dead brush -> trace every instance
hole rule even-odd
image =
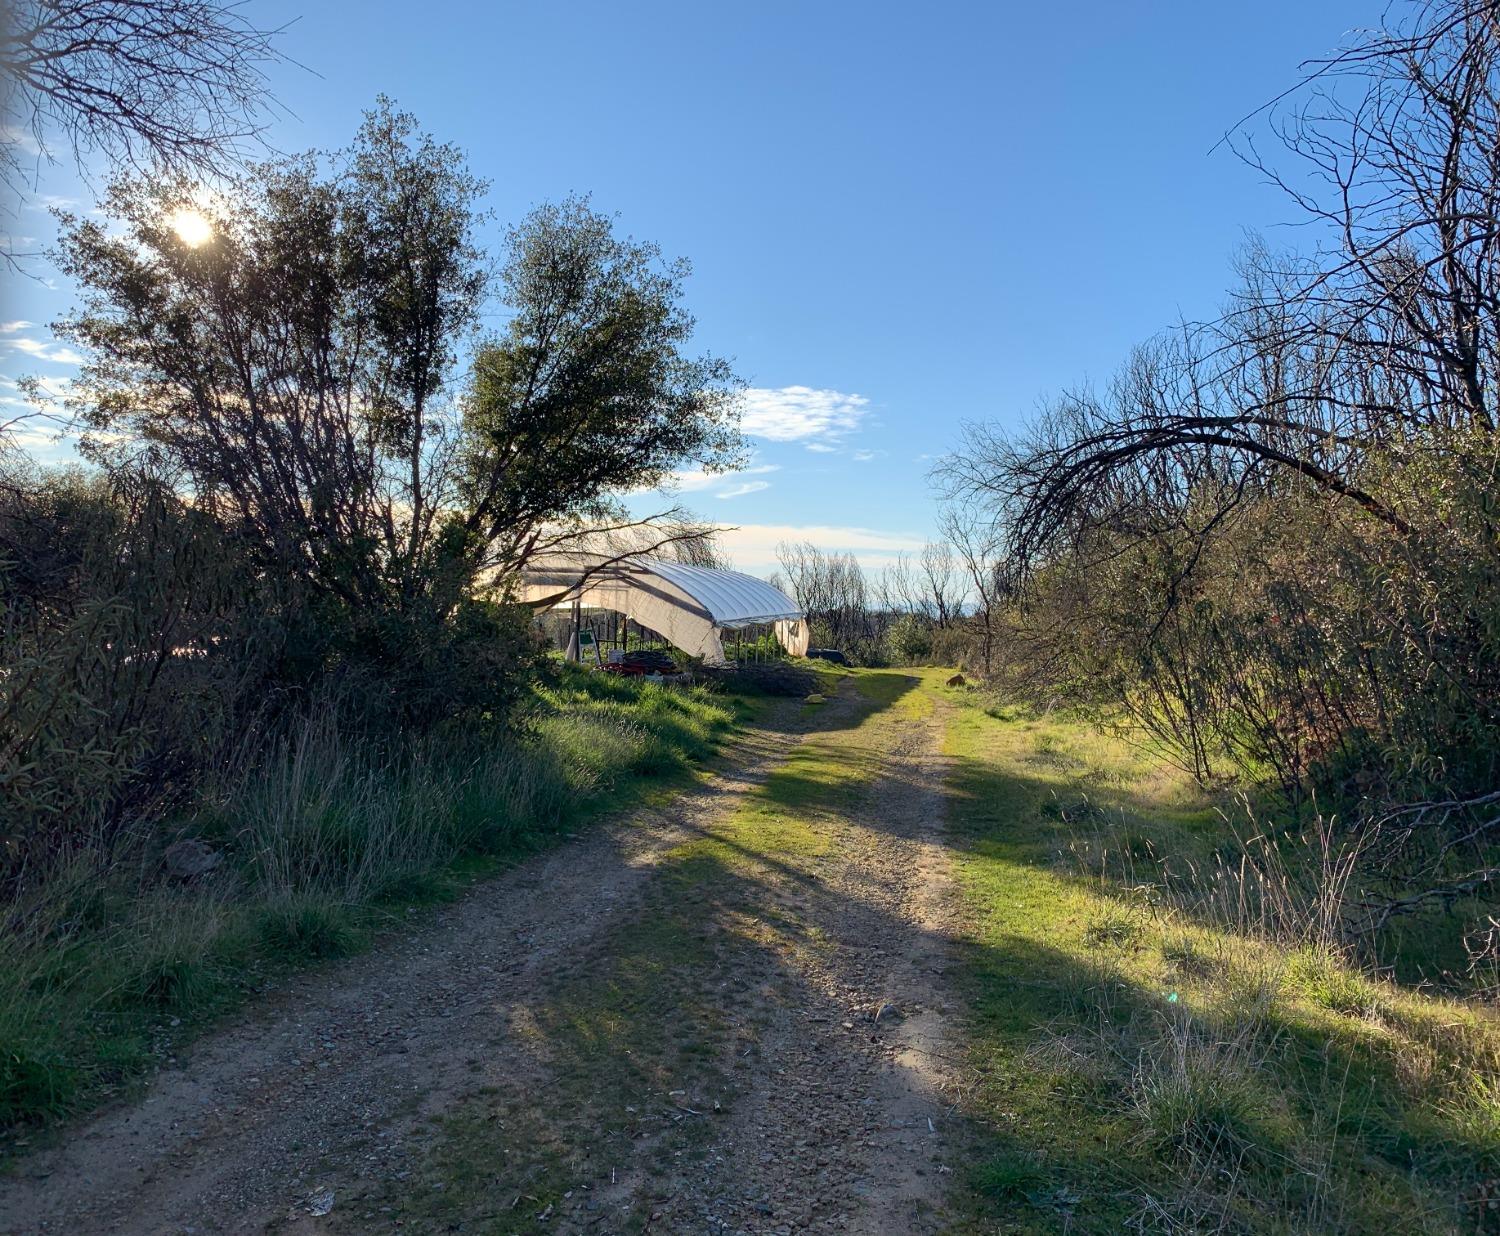
[[[1468,959],[1467,972],[1478,1000],[1500,1007],[1500,917],[1490,914],[1466,933],[1464,944]]]

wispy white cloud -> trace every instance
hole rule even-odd
[[[55,209],[66,210],[79,205],[79,199],[72,197],[53,194],[38,194],[27,204],[29,208],[44,211]]]
[[[0,404],[8,407],[25,408],[56,415],[62,405],[73,393],[73,380],[66,377],[39,377],[35,381],[36,398],[31,397],[31,387],[23,393],[20,382],[10,377],[0,376],[0,390],[13,393],[0,396]]]
[[[60,465],[78,462],[75,439],[65,431],[43,420],[11,422],[7,416],[0,412],[0,425],[7,448],[20,448],[36,463],[46,466]]]
[[[0,394],[0,426],[9,445],[21,447],[39,462],[53,464],[75,458],[76,434],[61,401],[68,398],[73,382],[67,378],[42,378],[37,381],[36,398],[22,391],[19,383],[9,378],[0,378],[0,389],[9,393]]]
[[[698,492],[733,481],[736,477],[768,474],[779,470],[780,465],[768,464],[760,464],[729,472],[710,473],[700,470],[687,470],[674,472],[672,488],[682,492]]]
[[[796,385],[779,388],[749,388],[743,394],[741,427],[746,434],[775,441],[802,441],[811,449],[830,449],[845,436],[858,430],[868,410],[869,399],[861,395]]]
[[[881,457],[887,453],[883,450],[861,449],[853,452],[852,458],[858,462],[869,462]]]
[[[804,443],[806,450],[818,453],[836,453],[838,449],[837,447],[828,443],[817,441]]]
[[[717,539],[722,550],[737,568],[764,575],[777,569],[776,546],[783,542],[809,542],[831,552],[851,553],[868,569],[877,569],[891,562],[897,554],[919,552],[925,539],[919,532],[892,531],[853,526],[776,524],[746,524],[720,527]]]
[[[64,436],[60,430],[46,422],[34,419],[13,418],[9,413],[0,410],[0,428],[7,446],[17,446],[35,455],[44,455],[49,463],[53,456],[65,454],[60,445]]]
[[[716,496],[721,499],[730,499],[743,496],[770,488],[770,482],[762,481],[747,481],[733,486],[729,489],[717,493]]]
[[[23,336],[17,338],[0,340],[0,344],[17,352],[23,353],[35,359],[60,364],[76,365],[83,363],[85,358],[67,346]],[[18,329],[31,325],[28,323],[5,323],[6,330],[2,333],[11,333],[9,328],[14,327]]]
[[[16,125],[6,124],[0,126],[0,141],[33,156],[40,155],[42,151],[35,134],[31,129]]]

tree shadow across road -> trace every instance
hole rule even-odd
[[[1138,900],[1124,884],[1079,870],[1051,804],[1072,767],[1014,759],[960,735],[946,763],[946,792],[934,797],[932,768],[892,753],[924,724],[968,725],[943,695],[903,674],[857,676],[836,701],[798,713],[809,734],[752,790],[689,822],[655,867],[638,905],[523,999],[496,988],[494,1051],[465,1094],[439,1111],[424,1160],[408,1180],[375,1186],[348,1211],[401,1216],[406,1230],[561,1231],[875,1230],[870,1199],[912,1195],[911,1209],[880,1230],[933,1231],[1458,1231],[1494,1168],[1495,1130],[1455,1078],[1474,1077],[1489,1038],[1399,995],[1341,1012],[1308,996],[1307,961]],[[946,1091],[885,1049],[901,1018],[921,1013],[891,979],[915,958],[934,958],[955,1001]],[[946,805],[958,910],[941,930],[913,920],[901,871],[922,831],[921,814]],[[923,1122],[892,1116],[891,1085],[905,1086],[926,1103]],[[923,1174],[946,1186],[947,1211],[922,1208]]]
[[[917,1122],[891,1105],[892,1086],[927,1095],[927,1078],[902,1079],[883,1042],[905,1014],[889,997],[888,977],[905,958],[946,947],[903,914],[865,851],[891,848],[894,836],[867,828],[871,798],[901,798],[937,788],[887,784],[883,733],[870,723],[916,685],[880,682],[876,694],[849,689],[810,716],[811,731],[752,793],[684,826],[680,840],[658,863],[640,904],[608,937],[523,1005],[496,1003],[504,1028],[494,1059],[467,1098],[441,1115],[424,1168],[400,1187],[399,1212],[411,1231],[458,1220],[497,1232],[534,1230],[542,1213],[557,1230],[666,1231],[811,1229],[862,1231],[874,1199],[903,1173],[904,1231],[938,1230],[923,1184],[951,1175],[938,1125],[954,1125],[936,1093]],[[393,1202],[394,1190],[376,1190],[361,1203],[376,1213]],[[906,822],[912,836],[927,822],[914,810]]]

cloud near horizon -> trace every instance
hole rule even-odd
[[[890,563],[897,554],[919,552],[925,539],[917,532],[883,530],[860,527],[821,525],[767,524],[720,525],[717,534],[718,546],[736,569],[763,576],[777,570],[776,547],[783,542],[809,542],[829,552],[850,553],[867,569],[876,570]]]
[[[23,336],[0,339],[0,344],[37,360],[64,365],[81,365],[85,358],[72,349],[64,345]],[[31,324],[23,322],[5,322],[1,333],[8,335]]]

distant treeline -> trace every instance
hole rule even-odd
[[[796,600],[808,616],[812,646],[837,649],[860,665],[929,664],[982,666],[991,616],[987,575],[992,574],[991,563],[974,555],[972,541],[930,540],[916,554],[896,553],[878,568],[866,569],[854,554],[827,551],[810,542],[783,543],[777,548],[778,568],[770,579]]]

